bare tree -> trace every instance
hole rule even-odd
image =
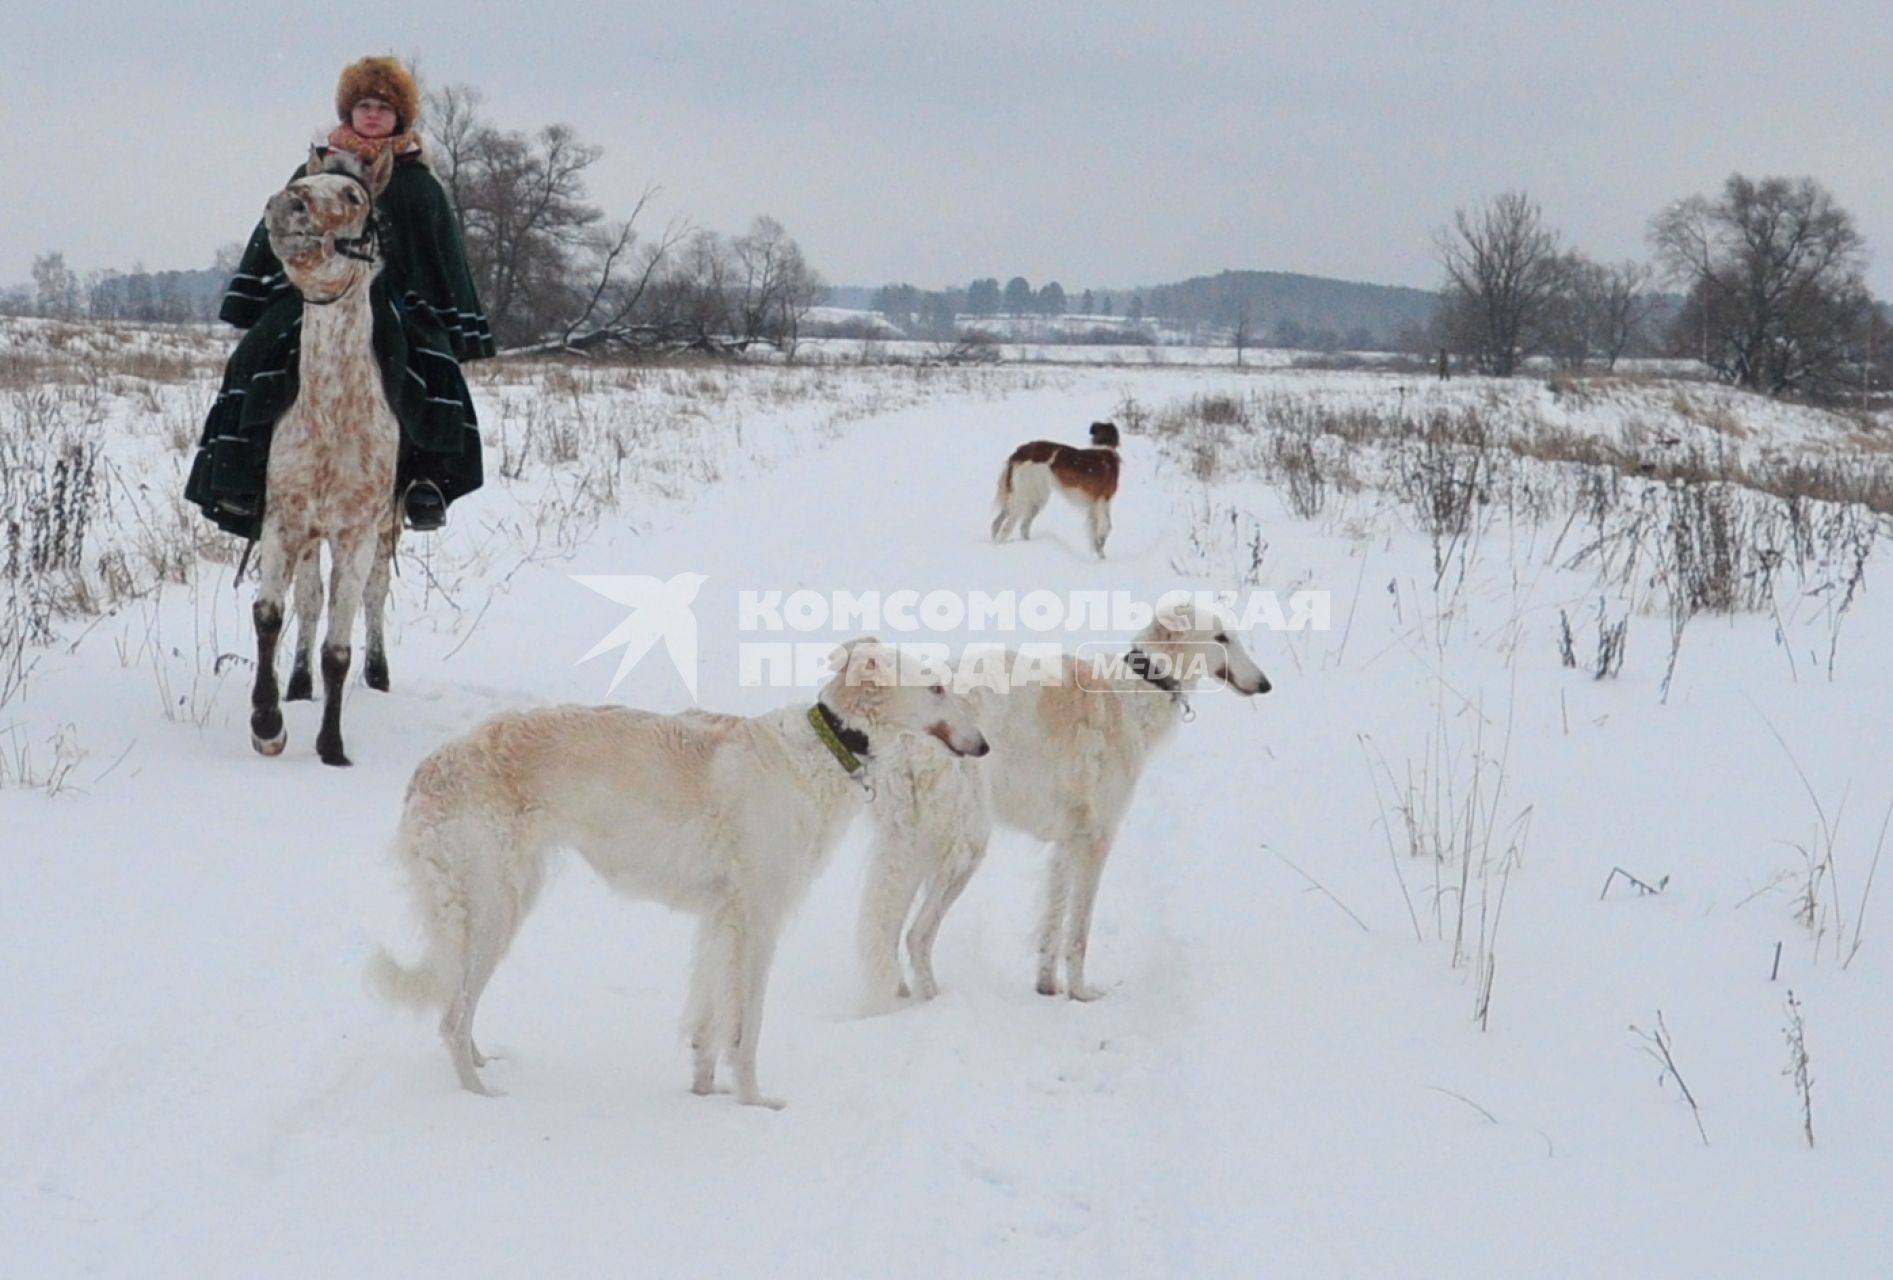
[[[100,320],[117,319],[121,308],[120,289],[121,273],[114,269],[98,268],[88,273],[85,282],[87,312],[90,318]]]
[[[480,135],[490,127],[479,115],[484,96],[476,87],[463,84],[451,84],[427,95],[425,113],[428,123],[428,161],[441,181],[456,209],[463,208],[465,196],[463,180],[471,181]]]
[[[582,303],[563,327],[561,335],[546,346],[566,350],[585,351],[610,344],[637,350],[659,345],[667,336],[652,321],[647,304],[655,295],[660,273],[678,244],[691,232],[687,224],[672,222],[654,242],[640,243],[635,224],[656,191],[647,187],[628,218],[595,234],[588,245],[590,260],[586,278],[591,282],[575,290]]]
[[[78,313],[80,302],[80,287],[77,275],[66,264],[63,253],[50,252],[34,256],[32,270],[38,313],[43,316],[72,320]]]
[[[1441,228],[1435,235],[1435,253],[1446,276],[1441,305],[1448,332],[1486,373],[1507,377],[1540,345],[1549,311],[1562,286],[1565,263],[1556,232],[1544,225],[1540,207],[1523,192],[1506,192],[1479,206],[1456,210],[1452,229]]]
[[[428,97],[428,109],[433,121],[432,163],[460,214],[466,234],[469,264],[496,337],[502,345],[519,345],[560,333],[580,299],[574,279],[595,251],[603,212],[586,201],[585,172],[602,156],[601,148],[582,142],[569,126],[554,123],[531,135],[499,129],[479,117],[480,92],[465,85],[452,85]]]
[[[610,221],[588,201],[584,176],[603,153],[560,124],[529,134],[499,129],[481,117],[479,90],[453,84],[428,96],[431,162],[463,218],[470,266],[496,336],[503,345],[582,351],[613,345],[638,350],[686,347],[722,352],[756,341],[772,342],[793,355],[803,319],[827,289],[778,221],[759,216],[744,235],[731,238],[677,220],[653,240],[641,239],[636,225],[656,191],[647,188],[626,220]]]
[[[908,283],[890,283],[877,290],[873,298],[873,308],[891,324],[903,332],[910,331],[915,323],[915,316],[922,308],[922,295],[919,289]]]
[[[770,341],[793,357],[802,321],[810,308],[826,295],[826,286],[807,264],[798,244],[775,219],[763,215],[754,220],[748,232],[731,241],[733,304],[740,338],[746,341]]]
[[[1657,301],[1650,289],[1652,274],[1649,266],[1627,260],[1613,265],[1590,263],[1577,280],[1578,295],[1595,354],[1602,359],[1606,370],[1612,370],[1619,359],[1643,338]]]
[[[1564,368],[1583,369],[1596,360],[1610,371],[1629,346],[1641,337],[1656,300],[1649,291],[1650,268],[1630,261],[1606,266],[1577,253],[1567,254],[1561,267],[1561,287],[1548,308],[1543,337],[1545,347]]]
[[[1871,331],[1871,300],[1863,280],[1866,246],[1849,213],[1814,179],[1764,178],[1758,181],[1737,173],[1730,176],[1717,199],[1696,195],[1675,204],[1654,218],[1649,236],[1667,276],[1688,291],[1672,339],[1733,384],[1775,395],[1787,393],[1830,394],[1837,391]]]
[[[732,331],[729,282],[733,273],[726,239],[714,231],[700,230],[687,239],[673,282],[678,296],[678,324],[701,344],[727,335]]]

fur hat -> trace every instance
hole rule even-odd
[[[411,73],[395,58],[370,56],[358,60],[343,69],[337,86],[336,105],[339,119],[344,123],[350,123],[353,106],[362,99],[372,97],[385,101],[395,110],[401,131],[412,129],[417,120],[420,104],[418,87]]]

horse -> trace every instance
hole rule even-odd
[[[319,553],[326,541],[331,559],[327,624],[320,657],[325,699],[316,752],[326,765],[348,766],[341,730],[342,694],[352,660],[351,639],[357,611],[366,612],[366,680],[373,689],[389,688],[382,621],[400,520],[394,493],[401,428],[384,392],[374,348],[371,286],[382,265],[373,209],[392,172],[392,154],[384,152],[370,165],[343,151],[324,155],[313,147],[304,172],[268,200],[263,218],[270,244],[302,299],[299,394],[274,429],[267,465],[265,509],[257,551],[258,585],[252,613],[258,647],[251,717],[252,745],[263,756],[280,756],[287,742],[276,679],[275,656],[283,625],[284,598],[293,576],[301,635],[287,696],[292,700],[312,697],[311,663],[316,624],[324,605]]]

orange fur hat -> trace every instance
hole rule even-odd
[[[340,121],[349,123],[354,105],[361,99],[371,97],[382,99],[392,106],[400,121],[400,131],[410,130],[416,122],[420,105],[418,88],[412,74],[396,59],[389,57],[365,57],[352,63],[343,70],[337,85],[336,106]]]

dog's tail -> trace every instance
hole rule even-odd
[[[445,996],[437,971],[425,963],[412,967],[401,964],[387,949],[381,949],[368,961],[364,979],[375,994],[388,1003],[418,1010],[438,1009],[444,1002]]]
[[[993,504],[995,511],[992,527],[992,537],[997,540],[1006,521],[1009,512],[1012,490],[1012,483],[1015,460],[1010,457],[1002,469],[998,480]]]
[[[408,880],[411,899],[422,926],[425,953],[416,965],[405,965],[386,949],[379,950],[367,962],[363,978],[371,991],[389,1004],[420,1010],[443,1009],[464,972],[473,906],[456,870],[459,864],[447,847],[438,820],[431,821],[419,812],[413,783],[391,850],[393,860],[400,865]]]
[[[1009,458],[1002,470],[997,483],[994,501],[994,506],[1002,508],[1006,505],[1011,496],[1014,459]]]

